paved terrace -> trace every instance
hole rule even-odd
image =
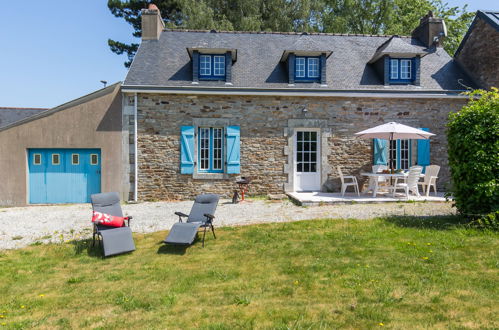
[[[405,194],[396,194],[394,198],[391,194],[379,192],[376,197],[372,197],[372,193],[365,194],[361,193],[359,197],[358,195],[353,193],[347,193],[343,196],[339,193],[309,192],[292,192],[287,194],[296,204],[303,206],[335,204],[355,204],[359,203],[364,204],[397,202],[409,202],[407,201],[416,202],[448,202],[444,192],[437,192],[436,196],[432,191],[428,197],[424,195],[419,196],[410,195],[408,200]]]

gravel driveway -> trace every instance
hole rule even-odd
[[[269,201],[257,200],[240,204],[232,204],[227,200],[221,200],[216,213],[215,226],[229,226],[271,222],[281,222],[321,218],[347,218],[368,219],[381,216],[394,215],[445,215],[454,214],[455,210],[450,203],[397,203],[373,204],[332,205],[305,207],[299,207],[288,201]],[[75,204],[58,206],[37,206],[6,208],[0,208],[0,249],[9,249],[23,247],[35,242],[59,242],[71,239],[91,236],[91,204]],[[124,214],[134,216],[131,225],[133,231],[143,233],[168,230],[178,218],[174,215],[175,211],[189,212],[193,201],[184,201],[180,202],[147,202],[135,204],[127,204],[122,206]]]

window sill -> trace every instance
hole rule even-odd
[[[197,179],[216,180],[226,180],[230,179],[230,176],[226,173],[201,173],[197,172],[192,175],[193,179]]]

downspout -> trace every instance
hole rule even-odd
[[[137,93],[134,93],[134,201],[137,202],[138,200],[138,144],[137,146],[138,141],[137,130],[138,132],[137,113]]]

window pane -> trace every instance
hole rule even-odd
[[[300,162],[303,160],[302,154],[303,155],[301,152],[298,152],[297,155],[297,161]]]
[[[225,56],[214,56],[214,75],[219,76],[225,76]]]
[[[390,62],[390,79],[397,79],[399,78],[398,71],[398,60],[396,59],[391,59]]]
[[[79,154],[72,154],[72,165],[78,165],[79,163]]]
[[[200,170],[208,170],[209,168],[209,151],[210,129],[208,128],[200,128],[199,131],[199,140],[200,158],[199,162]]]
[[[295,60],[295,77],[305,77],[305,58],[303,57],[296,57]]]
[[[305,153],[303,154],[304,158],[303,157],[304,162],[309,162],[310,160],[310,153]]]
[[[311,152],[311,156],[310,160],[315,163],[317,160],[317,155],[314,151],[312,154]]]
[[[316,78],[319,77],[319,59],[317,58],[308,58],[308,77],[312,78]]]
[[[308,172],[310,171],[310,167],[309,163],[304,163],[303,166],[303,172]]]
[[[222,128],[213,128],[213,170],[222,170],[222,144],[223,132]]]
[[[401,60],[400,66],[401,66],[400,74],[400,78],[403,79],[411,79],[411,60]]]
[[[303,164],[301,163],[297,163],[297,172],[303,172]]]
[[[41,154],[34,154],[33,161],[34,165],[41,165]]]
[[[312,141],[316,141],[317,139],[317,132],[310,132],[310,138]]]
[[[91,154],[90,159],[91,165],[97,165],[98,163],[98,155],[96,154]]]
[[[310,132],[304,132],[304,139],[305,141],[309,141],[310,139]]]
[[[303,140],[303,132],[299,131],[298,133],[297,131],[297,140],[299,141]]]
[[[59,165],[60,163],[60,155],[58,154],[52,154],[52,164],[55,165]]]
[[[209,55],[201,55],[200,58],[200,75],[211,75],[211,56]]]
[[[317,167],[315,163],[313,163],[312,165],[311,163],[310,172],[317,172]]]

